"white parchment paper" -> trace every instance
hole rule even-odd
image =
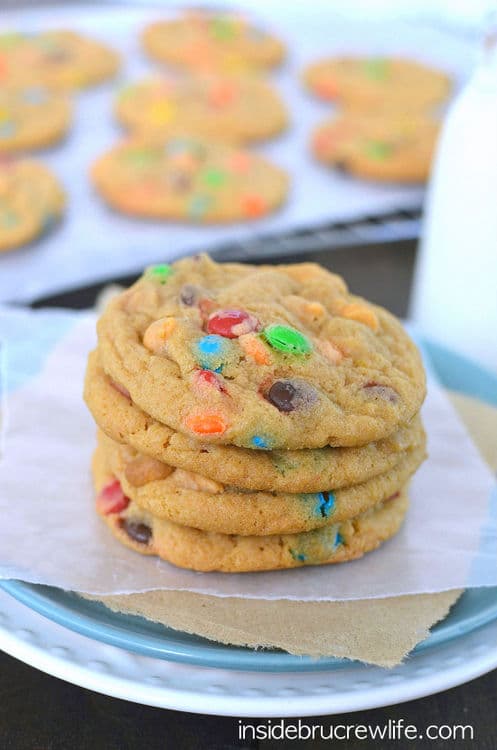
[[[497,584],[497,500],[492,476],[439,386],[431,378],[427,401],[423,411],[429,439],[430,457],[413,480],[410,511],[404,529],[383,547],[360,560],[338,566],[311,567],[288,571],[250,574],[195,573],[134,553],[117,542],[94,512],[89,468],[96,430],[81,397],[86,355],[94,343],[95,316],[61,312],[0,312],[0,336],[5,340],[3,356],[3,445],[0,466],[0,511],[3,520],[0,547],[0,576],[53,585],[66,589],[103,594],[131,593],[155,589],[185,590],[220,596],[243,596],[254,598],[312,600],[344,600],[382,597]]]
[[[405,55],[435,65],[453,76],[457,86],[472,69],[475,43],[448,30],[413,21],[389,21],[364,11],[363,21],[347,17],[347,2],[268,0],[238,0],[232,4],[249,13],[285,41],[290,52],[286,64],[269,76],[289,108],[292,122],[288,132],[257,149],[289,172],[293,183],[287,204],[281,211],[261,221],[224,227],[198,227],[139,220],[111,212],[94,192],[88,178],[89,164],[123,135],[112,116],[113,98],[123,84],[160,70],[140,51],[139,32],[149,20],[175,13],[168,2],[161,8],[76,4],[8,11],[1,10],[0,30],[15,29],[29,30],[58,27],[75,28],[108,42],[123,54],[123,70],[116,80],[80,93],[75,100],[74,126],[65,143],[40,154],[60,178],[68,195],[67,215],[63,224],[37,244],[0,256],[0,300],[28,301],[38,296],[115,275],[137,272],[145,265],[174,257],[181,252],[209,248],[230,240],[247,241],[256,234],[271,233],[421,206],[423,191],[420,187],[376,184],[346,177],[317,165],[309,156],[307,143],[311,129],[334,111],[330,105],[314,101],[300,86],[300,72],[306,64],[323,56],[343,53]],[[191,5],[191,0],[173,3]]]

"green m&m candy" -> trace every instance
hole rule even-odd
[[[128,99],[134,95],[137,87],[134,85],[129,85],[129,84],[121,88],[118,94],[118,98],[123,101]]]
[[[267,327],[263,332],[263,336],[271,347],[282,352],[298,355],[302,355],[309,354],[312,350],[312,344],[301,332],[291,327],[279,324],[275,324]]]
[[[202,174],[202,178],[205,184],[209,186],[214,188],[221,187],[226,181],[226,174],[221,170],[214,168],[209,168]]]
[[[146,275],[150,278],[159,283],[164,284],[168,279],[173,272],[172,267],[168,264],[158,264],[147,269]]]
[[[363,64],[363,68],[365,75],[371,79],[382,81],[388,77],[389,73],[389,64],[387,60],[380,58],[370,58],[372,59],[365,60]]]
[[[367,156],[372,159],[379,161],[385,160],[391,156],[393,151],[392,145],[384,141],[372,141],[374,140],[365,142],[364,150]]]
[[[5,32],[0,35],[0,48],[8,49],[17,45],[23,40],[23,35],[19,33],[15,32]]]
[[[157,161],[157,151],[152,148],[135,148],[128,150],[123,150],[121,153],[121,158],[133,167],[140,169],[146,169],[152,164]]]
[[[228,40],[234,37],[235,31],[235,25],[229,17],[217,16],[211,22],[211,30],[214,37],[219,40]]]

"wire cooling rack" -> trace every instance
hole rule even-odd
[[[420,230],[421,210],[403,210],[379,216],[368,216],[349,222],[338,222],[276,235],[259,235],[247,241],[230,242],[217,246],[211,253],[215,259],[246,262],[263,258],[268,260],[291,256],[300,256],[307,253],[315,253],[343,247],[372,244],[381,244],[410,239],[418,239]]]
[[[330,223],[286,233],[256,235],[249,240],[229,242],[205,249],[217,260],[237,262],[272,262],[314,260],[345,276],[354,292],[368,297],[386,306],[398,315],[406,315],[415,250],[421,227],[421,210],[402,210],[378,216],[366,216],[350,222]],[[89,285],[75,287],[38,298],[30,304],[34,307],[54,306],[81,309],[93,306],[98,295],[105,286],[112,283],[128,286],[140,275],[143,267],[138,265],[134,273],[113,277],[107,276]],[[164,259],[157,258],[157,263]]]

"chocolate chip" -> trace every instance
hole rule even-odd
[[[45,58],[48,62],[56,64],[65,62],[71,59],[71,54],[66,50],[56,50],[45,53]]]
[[[175,172],[169,176],[168,181],[169,184],[172,189],[177,192],[186,192],[190,190],[192,186],[192,182],[191,177],[187,174],[180,172]]]
[[[132,521],[124,518],[121,522],[121,526],[131,539],[141,544],[148,544],[152,536],[152,529],[147,525],[143,523]]]
[[[315,389],[305,381],[295,380],[282,380],[274,382],[266,394],[266,399],[281,412],[291,412],[297,409],[305,409],[314,404],[318,400],[318,395]]]
[[[344,175],[349,175],[350,171],[347,162],[344,160],[338,160],[334,162],[333,166],[335,170]]]
[[[266,397],[269,402],[282,412],[290,412],[296,409],[295,398],[298,391],[290,381],[276,381],[269,390]]]
[[[194,142],[196,143],[192,143],[192,148],[193,154],[198,161],[204,161],[207,156],[207,149],[203,144],[199,142]]]
[[[186,306],[193,306],[198,298],[199,294],[199,288],[193,285],[187,284],[181,288],[180,293],[180,301]]]

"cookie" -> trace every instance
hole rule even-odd
[[[66,89],[77,89],[94,85],[115,75],[119,66],[119,55],[104,44],[69,30],[43,31],[36,34],[8,33],[0,34],[0,75],[5,83],[29,85],[44,85]]]
[[[1,86],[0,91],[0,154],[24,150],[36,149],[50,145],[63,138],[69,128],[71,120],[71,105],[66,96],[41,86]]]
[[[339,489],[330,488],[322,492],[297,494],[266,492],[252,492],[223,484],[209,478],[162,463],[117,443],[100,433],[98,438],[97,461],[101,455],[114,483],[117,479],[123,495],[153,516],[205,531],[245,536],[299,533],[338,523],[361,514],[398,493],[425,458],[424,446],[404,455],[393,469],[363,483]]]
[[[304,83],[313,94],[327,101],[338,101],[342,106],[361,109],[376,110],[383,107],[401,109],[409,112],[426,109],[440,103],[448,97],[451,85],[449,77],[442,72],[412,60],[397,58],[338,57],[323,60],[308,66],[304,73]]]
[[[426,181],[429,175],[431,163],[439,131],[438,123],[426,116],[391,113],[387,115],[369,115],[346,113],[322,124],[313,135],[311,148],[316,159],[325,164],[355,176],[378,181],[389,181],[403,183],[417,183]]]
[[[258,219],[271,213],[283,203],[287,195],[288,179],[284,172],[260,156],[223,144],[191,137],[169,139],[165,142],[153,143],[145,138],[126,141],[112,149],[96,161],[91,173],[96,189],[109,205],[119,211],[144,218],[165,219],[198,223],[224,223]]]
[[[195,10],[174,19],[155,22],[145,28],[142,38],[144,49],[153,59],[179,67],[194,70],[232,72],[239,72],[266,69],[276,66],[282,61],[285,51],[281,42],[274,37],[253,25],[239,14],[213,12],[206,10]]]
[[[247,572],[282,569],[343,562],[357,558],[376,548],[398,531],[404,519],[408,505],[407,491],[404,487],[396,497],[379,504],[365,513],[349,520],[304,533],[263,536],[241,536],[202,531],[158,518],[125,497],[97,456],[93,464],[94,483],[97,496],[97,511],[120,542],[142,554],[155,555],[177,566],[200,571]]]
[[[61,217],[64,209],[65,199],[64,193],[56,177],[43,165],[35,161],[26,159],[18,160],[3,158],[0,162],[0,251],[6,251],[28,243],[52,228]]]
[[[229,143],[240,144],[272,138],[287,126],[287,116],[284,106],[273,88],[262,80],[252,76],[231,76],[219,74],[189,75],[174,79],[160,78],[143,81],[126,87],[119,95],[115,109],[117,118],[122,125],[134,134],[171,136],[188,134]]]
[[[262,450],[317,448],[328,445],[344,447],[363,445],[388,436],[415,417],[425,397],[425,375],[418,350],[395,317],[383,309],[350,294],[343,279],[312,263],[283,266],[256,266],[216,263],[207,256],[197,256],[148,269],[138,282],[111,301],[98,322],[99,354],[104,371],[129,392],[132,400],[155,419],[178,431],[202,441]]]
[[[85,381],[84,394],[87,405],[100,428],[113,440],[125,444],[156,460],[209,478],[227,485],[272,492],[313,493],[332,487],[339,488],[362,483],[380,474],[388,472],[407,456],[425,447],[425,437],[419,417],[415,417],[410,425],[401,428],[390,437],[359,448],[326,448],[295,451],[288,450],[260,451],[194,441],[188,436],[173,430],[149,416],[133,403],[125,389],[105,375],[99,362],[98,351],[90,353]]]

